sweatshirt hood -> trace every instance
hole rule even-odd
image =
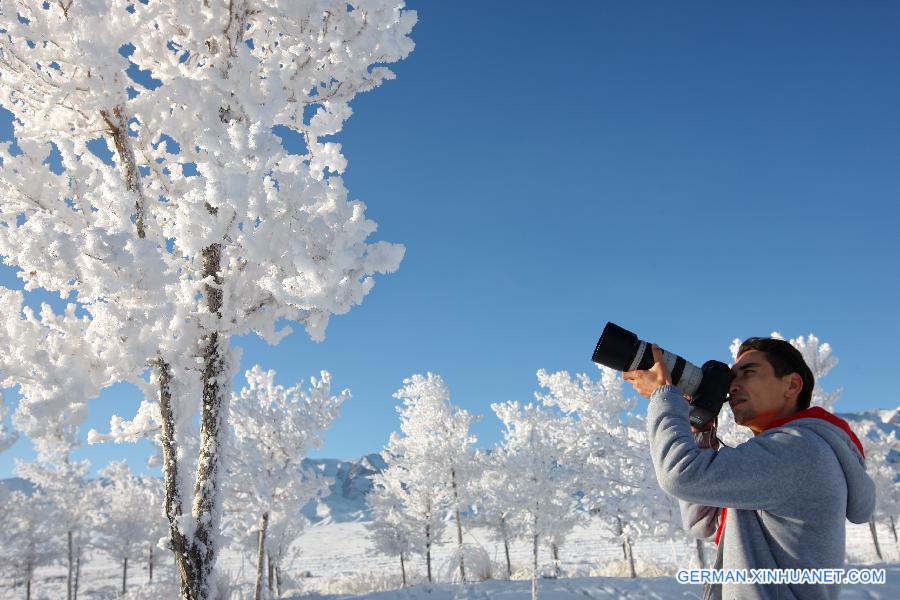
[[[874,483],[866,472],[863,446],[847,422],[839,417],[820,407],[812,407],[775,421],[769,424],[765,431],[783,427],[800,427],[811,430],[826,442],[833,450],[843,471],[847,485],[847,519],[854,523],[865,523],[871,517],[875,502]]]

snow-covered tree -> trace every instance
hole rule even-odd
[[[4,570],[9,570],[18,579],[25,580],[26,590],[26,600],[30,599],[34,571],[37,567],[51,564],[61,558],[64,552],[54,506],[43,492],[37,491],[29,496],[16,490],[7,496],[3,509],[3,526],[0,530],[0,563]]]
[[[159,538],[159,526],[161,514],[160,505],[161,487],[156,480],[134,475],[128,466],[127,461],[113,461],[99,472],[103,482],[98,492],[102,499],[102,504],[96,518],[96,547],[113,559],[122,563],[122,596],[126,593],[129,560],[139,559],[149,544],[157,542]]]
[[[884,559],[875,523],[879,520],[888,521],[896,544],[897,544],[896,519],[900,514],[900,442],[897,438],[897,424],[887,421],[882,421],[878,414],[854,415],[850,423],[863,445],[866,458],[866,470],[876,485],[876,507],[869,524],[870,530],[879,560]]]
[[[576,498],[578,480],[575,466],[569,462],[573,456],[567,452],[568,437],[567,432],[573,425],[571,418],[554,415],[550,410],[531,404],[522,407],[516,402],[491,404],[492,409],[504,425],[503,442],[495,451],[502,454],[508,475],[507,484],[501,491],[505,502],[513,506],[512,519],[516,527],[530,542],[532,550],[532,599],[537,600],[538,551],[541,540],[554,539],[560,541],[579,519]]]
[[[408,583],[406,563],[410,554],[420,548],[424,541],[417,523],[407,512],[407,508],[410,504],[409,491],[398,477],[402,470],[394,466],[372,476],[373,487],[366,496],[366,502],[371,510],[372,519],[366,527],[376,549],[387,555],[397,555],[400,561],[401,583],[404,588]]]
[[[510,551],[511,541],[522,536],[516,531],[516,524],[512,517],[514,507],[503,492],[509,485],[508,479],[510,475],[505,465],[505,453],[494,450],[478,450],[475,456],[474,471],[478,474],[472,482],[475,503],[467,520],[474,526],[486,528],[491,538],[503,545],[507,579],[512,576],[512,565]]]
[[[624,558],[628,561],[632,576],[636,576],[632,542],[640,535],[672,534],[678,514],[677,504],[659,488],[650,458],[646,426],[643,417],[634,414],[635,398],[625,396],[622,379],[616,370],[600,366],[600,377],[595,380],[583,373],[572,376],[566,371],[551,373],[539,369],[537,376],[539,384],[547,391],[536,393],[537,400],[549,407],[555,407],[572,418],[572,426],[566,431],[568,451],[575,457],[569,462],[578,466],[578,481],[583,508],[591,514],[599,516],[622,545]]]
[[[418,374],[404,380],[404,386],[393,395],[403,403],[397,409],[400,416],[402,437],[393,433],[383,456],[389,465],[398,467],[400,477],[409,491],[409,505],[414,507],[426,530],[425,548],[428,580],[432,580],[430,548],[433,539],[439,539],[436,520],[446,508],[453,513],[457,531],[460,579],[466,581],[461,514],[469,504],[469,485],[476,438],[468,432],[475,418],[466,411],[451,404],[449,390],[440,375],[428,373],[424,375]]]
[[[226,505],[240,537],[257,537],[257,596],[263,579],[263,560],[268,554],[273,570],[278,566],[273,557],[281,557],[302,529],[300,508],[327,486],[314,472],[300,465],[310,449],[321,446],[324,431],[338,414],[340,405],[351,396],[347,389],[337,395],[331,395],[331,375],[323,370],[319,379],[311,378],[309,390],[303,388],[303,381],[289,388],[274,383],[275,370],[264,371],[256,365],[245,373],[247,384],[239,393],[234,395],[229,406],[229,420],[233,434],[230,439],[227,485]],[[277,536],[267,540],[268,528],[276,524]],[[288,532],[295,537],[288,539]]]
[[[271,511],[265,539],[267,570],[267,586],[270,592],[274,592],[276,597],[281,596],[285,568],[301,555],[300,548],[293,544],[307,527],[311,524],[302,511],[303,506],[298,504],[293,506],[286,504]],[[320,476],[318,480],[320,484],[319,493],[324,493],[331,481]]]
[[[91,543],[91,532],[97,508],[97,497],[92,491],[95,485],[85,479],[90,466],[89,461],[72,461],[70,438],[57,432],[57,436],[41,438],[39,445],[38,461],[30,463],[16,460],[16,473],[36,486],[53,504],[56,524],[65,541],[60,540],[60,547],[66,547],[67,583],[67,599],[71,600],[76,596],[81,563],[86,549]]]
[[[2,452],[14,444],[18,440],[17,432],[10,430],[6,424],[5,420],[8,414],[8,409],[4,402],[4,396],[2,392],[0,392],[0,452]]]
[[[330,315],[345,313],[373,288],[373,274],[395,271],[404,253],[401,246],[366,241],[375,230],[361,202],[350,200],[340,175],[347,166],[339,144],[322,139],[338,133],[351,113],[349,101],[394,76],[384,65],[404,58],[414,47],[408,35],[417,17],[400,3],[381,0],[212,0],[201,2],[102,0],[87,2],[0,0],[0,104],[13,114],[14,142],[0,146],[0,256],[17,270],[26,292],[40,287],[70,302],[62,315],[45,304],[37,314],[26,306],[23,291],[0,289],[0,387],[18,386],[22,395],[15,424],[34,439],[52,428],[84,421],[87,401],[114,382],[131,381],[146,393],[135,419],[112,423],[115,437],[122,441],[148,435],[157,437],[164,453],[165,508],[184,598],[214,597],[212,576],[219,539],[221,452],[235,356],[230,339],[253,331],[274,344],[290,331],[275,327],[282,318],[303,324],[312,338],[322,340]],[[278,137],[297,134],[305,147],[292,155]],[[199,413],[199,456],[190,453],[194,417]]]

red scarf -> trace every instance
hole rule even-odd
[[[773,421],[767,425],[763,431],[782,426],[791,421],[804,418],[816,418],[824,420],[836,426],[848,434],[851,440],[859,451],[862,457],[865,458],[864,449],[859,439],[852,430],[847,422],[824,409],[817,406],[800,411],[788,416]],[[727,508],[723,507],[721,514],[721,519],[715,535],[715,543],[718,544],[723,533],[727,514]]]

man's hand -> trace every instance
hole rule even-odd
[[[639,370],[623,372],[623,378],[632,384],[637,393],[643,397],[648,398],[658,388],[664,385],[671,384],[671,377],[663,361],[662,351],[654,344],[652,350],[655,363],[649,370]]]

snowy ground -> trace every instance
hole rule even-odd
[[[447,583],[425,584],[423,562],[415,559],[406,567],[416,585],[399,591],[399,562],[395,557],[381,556],[373,550],[362,523],[332,523],[314,526],[299,539],[300,556],[285,568],[291,580],[283,598],[333,600],[359,595],[368,600],[409,599],[447,600],[468,599],[523,600],[530,597],[530,582],[524,580],[504,581],[498,580],[465,585]],[[672,576],[676,568],[696,566],[696,551],[687,538],[675,542],[639,542],[635,547],[639,578],[635,580],[610,575],[624,575],[621,548],[604,539],[607,533],[595,523],[575,530],[560,549],[563,578],[540,580],[541,599],[554,600],[570,598],[699,598],[699,587],[678,584]],[[89,559],[82,571],[79,598],[89,600],[120,598],[121,566],[99,555]],[[900,552],[887,528],[879,529],[879,538],[888,563],[876,565],[887,567],[887,584],[882,586],[846,586],[842,599],[900,598]],[[154,576],[158,583],[154,588],[147,587],[147,569],[145,564],[129,564],[129,598],[154,599],[177,597],[171,584],[176,576],[169,558],[165,564],[156,568]],[[218,562],[222,578],[234,585],[233,599],[251,599],[254,570],[249,558],[233,551],[225,551]],[[867,526],[848,525],[848,557],[854,566],[875,566],[874,547]],[[38,569],[31,596],[36,599],[65,599],[65,570],[61,567]],[[483,545],[492,559],[495,577],[505,579],[505,564],[501,547],[494,544],[482,529],[467,532],[466,543]],[[452,533],[449,529],[443,544],[435,549],[434,569],[439,581],[447,581],[447,560],[453,548]],[[512,547],[512,560],[517,576],[524,577],[530,549],[523,543]],[[24,598],[24,588],[13,589],[10,579],[0,582],[0,599]],[[707,547],[707,561],[712,559],[712,547]]]

